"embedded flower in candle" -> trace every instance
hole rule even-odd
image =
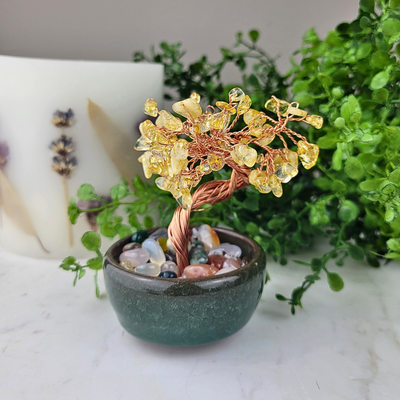
[[[49,147],[57,155],[53,158],[52,169],[62,177],[62,181],[66,208],[68,208],[69,202],[69,195],[68,191],[67,178],[69,178],[73,170],[76,168],[77,162],[76,158],[71,154],[75,150],[72,138],[63,134],[63,129],[72,125],[72,118],[74,114],[70,108],[66,113],[58,110],[54,113],[52,122],[56,127],[60,128],[61,134],[60,138],[52,142]],[[68,215],[66,212],[69,243],[71,247],[73,244],[72,227],[69,221]]]
[[[2,141],[4,142],[0,142],[0,167],[1,169],[5,167],[8,162],[9,156],[9,147],[7,143],[8,142]]]
[[[62,157],[64,157],[68,154],[72,153],[74,151],[74,147],[73,142],[71,137],[67,137],[66,135],[61,135],[61,137],[50,144],[50,149],[55,153]]]
[[[75,169],[77,164],[76,159],[75,157],[68,157],[70,156],[63,157],[59,156],[55,156],[54,158],[53,156],[53,162],[52,169],[60,175],[65,177],[69,177],[74,169]]]
[[[87,210],[96,209],[102,207],[106,203],[112,203],[112,198],[107,195],[101,195],[100,197],[104,200],[103,202],[99,200],[78,200],[76,203],[80,210],[86,210],[85,215],[88,223],[93,231],[96,231],[98,228],[97,217],[101,211],[86,211]]]
[[[53,114],[52,124],[60,128],[65,128],[70,126],[74,123],[73,122],[72,118],[74,117],[74,112],[70,109],[69,109],[65,112],[58,110]]]

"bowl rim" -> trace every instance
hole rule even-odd
[[[145,275],[134,272],[121,267],[112,253],[125,242],[129,238],[133,235],[129,235],[119,240],[109,247],[105,255],[103,263],[103,268],[105,268],[107,261],[114,267],[134,277],[145,280],[154,281],[162,281],[177,284],[190,284],[198,282],[213,281],[220,280],[225,278],[238,276],[241,274],[258,266],[257,262],[261,256],[264,261],[260,267],[264,269],[266,265],[266,261],[265,252],[257,242],[251,238],[233,230],[219,227],[212,227],[216,232],[235,236],[241,238],[241,240],[245,240],[252,248],[252,257],[246,265],[234,271],[228,272],[224,274],[205,277],[181,279],[179,278],[164,278],[156,276]],[[145,230],[150,234],[158,229],[162,226]],[[191,229],[200,225],[191,225]]]

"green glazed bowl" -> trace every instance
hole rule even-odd
[[[238,245],[242,250],[242,257],[247,256],[251,260],[246,266],[224,275],[192,279],[170,279],[147,276],[128,271],[119,266],[118,259],[124,245],[132,241],[130,236],[120,240],[110,247],[105,257],[103,266],[106,289],[111,303],[123,328],[134,336],[147,341],[170,346],[192,346],[205,344],[225,338],[240,330],[250,319],[260,299],[266,277],[266,259],[262,248],[252,239],[230,230],[214,228],[222,243],[226,242]],[[147,231],[151,233],[155,229]]]

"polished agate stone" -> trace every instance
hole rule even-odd
[[[215,275],[219,270],[217,268],[210,265],[204,264],[199,264],[195,265],[190,265],[184,269],[183,274],[188,278],[197,278],[211,276]]]
[[[196,248],[198,249],[194,249],[190,256],[190,263],[191,265],[198,264],[208,264],[208,256],[207,252],[204,249],[200,248]]]
[[[175,262],[171,261],[167,261],[163,263],[160,268],[161,268],[161,272],[170,271],[171,271],[177,274],[178,272],[178,268]]]
[[[142,244],[142,247],[148,251],[150,256],[150,261],[159,265],[160,267],[166,260],[166,258],[164,252],[161,247],[157,240],[151,238],[147,238]]]
[[[158,264],[154,263],[145,263],[147,264],[140,265],[135,268],[135,272],[140,273],[138,274],[153,276],[158,276],[160,273],[160,267]]]
[[[215,275],[220,275],[230,272],[237,270],[237,268],[233,267],[225,267],[218,271]]]
[[[122,253],[121,254],[119,258],[120,258],[120,262],[127,261],[129,261],[132,267],[136,267],[140,265],[144,264],[149,260],[150,256],[149,252],[144,248],[136,248],[138,249],[129,250]]]
[[[236,259],[232,258],[227,258],[224,263],[222,267],[222,269],[226,268],[230,268],[233,267],[237,269],[241,267],[240,261]]]
[[[226,257],[222,255],[216,254],[212,255],[209,255],[209,257],[208,264],[217,268],[220,269],[222,268],[224,263],[226,259]]]
[[[132,250],[137,248],[141,248],[142,246],[141,244],[136,242],[132,242],[127,244],[123,247],[122,252],[129,251],[127,250]]]
[[[197,232],[198,236],[198,240],[199,240],[204,243],[205,247],[205,250],[209,251],[211,249],[220,245],[220,240],[217,234],[209,225],[204,224],[199,227]]]
[[[241,256],[242,252],[241,248],[239,246],[232,244],[226,243],[222,243],[222,244],[218,246],[211,249],[210,250],[208,254],[211,255],[217,254],[226,255],[230,257],[238,258]]]
[[[168,228],[164,227],[161,227],[154,231],[149,237],[150,238],[155,239],[155,240],[159,238],[168,238]]]

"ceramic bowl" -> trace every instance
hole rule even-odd
[[[142,275],[128,271],[118,265],[118,259],[124,245],[132,241],[130,236],[120,240],[110,247],[105,257],[103,267],[107,292],[111,303],[123,328],[133,335],[144,340],[170,346],[191,346],[205,344],[225,338],[240,330],[250,319],[260,299],[266,277],[266,258],[263,250],[255,241],[243,235],[226,229],[214,228],[222,243],[226,242],[238,245],[242,248],[242,257],[247,256],[251,261],[245,266],[227,274],[203,278],[189,279],[169,279]],[[148,231],[149,235],[154,229]]]

